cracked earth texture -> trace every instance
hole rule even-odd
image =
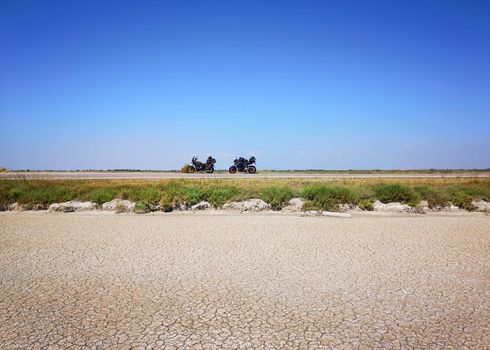
[[[252,215],[87,215],[73,214],[0,214],[0,349],[81,349],[92,348],[149,349],[485,349],[490,343],[490,268],[490,217],[480,216],[450,217],[363,217],[350,219]]]

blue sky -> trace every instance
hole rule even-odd
[[[486,1],[266,1],[41,1],[1,0],[0,6],[0,165],[13,169],[108,169],[113,168],[176,169],[196,154],[203,160],[210,153],[218,159],[218,168],[227,168],[235,156],[256,154],[259,168],[304,169],[488,168],[490,164],[490,4]]]

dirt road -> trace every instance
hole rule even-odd
[[[0,348],[11,349],[81,348],[248,349],[484,349],[490,342],[490,217],[476,214],[457,217],[428,216],[404,217],[306,218],[296,216],[175,214],[137,215],[18,213],[0,213]]]

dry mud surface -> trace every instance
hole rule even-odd
[[[2,213],[0,220],[0,349],[83,349],[87,348],[158,349],[486,349],[490,341],[490,217],[482,215],[451,216],[355,217],[351,219],[264,215],[119,215]]]

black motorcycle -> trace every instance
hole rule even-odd
[[[193,157],[192,160],[192,165],[187,170],[191,173],[195,173],[193,172],[198,171],[200,172],[205,171],[208,173],[213,173],[214,171],[214,164],[216,163],[216,159],[215,159],[210,156],[207,159],[206,163],[200,162],[197,157]]]
[[[234,165],[233,165],[229,168],[229,172],[233,174],[237,172],[247,172],[251,174],[255,174],[257,170],[256,171],[256,167],[252,164],[255,164],[256,160],[257,159],[253,156],[248,159],[248,160],[242,157],[239,158],[234,160]]]

